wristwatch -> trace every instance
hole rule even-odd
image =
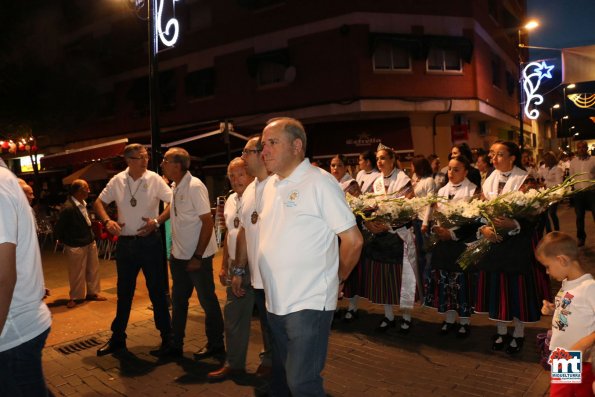
[[[195,254],[194,253],[193,258],[200,260],[202,260],[202,255]]]
[[[244,276],[246,272],[244,267],[232,267],[230,273],[234,276]]]
[[[157,218],[154,218],[153,220],[157,229],[158,228],[160,227],[160,224]]]

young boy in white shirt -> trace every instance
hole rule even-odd
[[[543,264],[551,278],[562,282],[562,286],[555,298],[555,303],[543,301],[542,313],[546,315],[553,315],[550,348],[553,352],[557,348],[582,351],[582,383],[550,384],[550,396],[589,396],[593,391],[595,377],[592,370],[592,350],[595,343],[595,281],[592,275],[584,270],[579,260],[576,240],[568,234],[561,232],[551,232],[544,237],[536,248],[536,257]]]

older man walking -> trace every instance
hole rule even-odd
[[[91,221],[86,206],[86,200],[89,196],[90,190],[86,181],[77,178],[71,185],[69,189],[70,196],[65,203],[60,212],[58,221],[55,227],[56,237],[64,244],[69,264],[68,268],[70,289],[70,299],[67,304],[67,308],[74,308],[81,300],[103,301],[107,299],[99,295],[100,289],[100,281],[98,273],[99,267],[98,253],[94,235],[91,228]]]
[[[264,285],[268,315],[274,341],[271,393],[275,396],[325,396],[321,374],[325,364],[330,328],[340,289],[359,258],[363,240],[340,187],[329,173],[311,165],[305,154],[307,140],[303,125],[297,120],[290,118],[278,118],[270,121],[264,129],[262,136],[262,154],[267,170],[275,174],[268,181],[263,192],[263,209],[257,220],[260,224],[259,248],[259,266]]]
[[[188,302],[194,289],[196,289],[199,302],[205,313],[206,345],[193,355],[198,360],[213,356],[220,358],[226,353],[223,338],[223,318],[215,290],[213,274],[213,257],[217,249],[214,233],[214,225],[209,203],[207,187],[189,172],[190,157],[187,151],[181,148],[170,148],[164,156],[162,166],[165,176],[173,182],[173,199],[171,207],[172,247],[170,261],[170,269],[173,281],[172,292],[172,320],[173,334],[170,343],[152,354],[164,358],[174,358],[182,356],[188,310]]]

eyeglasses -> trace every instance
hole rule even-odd
[[[141,155],[137,157],[133,157],[133,156],[128,157],[129,159],[136,160],[141,160],[141,159],[145,160],[149,160],[150,158],[151,157],[147,154],[143,155]]]
[[[174,161],[169,160],[165,158],[163,158],[162,163],[162,164],[169,163],[174,163]]]
[[[247,155],[251,153],[258,153],[262,151],[263,150],[257,149],[243,149],[242,152],[242,154]]]

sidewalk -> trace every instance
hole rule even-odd
[[[403,336],[392,330],[384,335],[375,334],[374,328],[383,316],[383,307],[362,302],[359,319],[351,325],[340,324],[331,334],[327,364],[323,374],[327,393],[333,396],[426,396],[430,395],[461,396],[546,396],[549,389],[549,375],[539,366],[534,337],[549,327],[552,317],[546,317],[526,328],[526,343],[522,352],[514,357],[490,349],[494,325],[483,316],[473,316],[472,333],[465,341],[452,336],[442,337],[437,334],[442,318],[433,309],[418,307],[413,311],[414,327],[409,335]],[[264,386],[260,380],[252,375],[258,365],[258,353],[262,344],[259,323],[254,317],[247,366],[248,376],[210,385],[205,375],[220,366],[214,359],[195,363],[191,354],[206,343],[204,332],[204,314],[194,294],[191,299],[184,358],[178,362],[160,363],[147,353],[161,342],[152,319],[152,312],[146,308],[150,304],[142,275],[138,279],[135,299],[128,329],[128,347],[132,354],[122,357],[96,357],[97,344],[105,343],[111,334],[109,328],[115,312],[115,262],[102,260],[102,294],[108,298],[108,302],[86,302],[71,310],[64,307],[68,297],[68,280],[63,255],[45,250],[43,254],[46,283],[53,293],[48,299],[54,322],[43,356],[45,374],[51,391],[57,396],[225,396],[236,397],[260,395]],[[595,271],[595,224],[588,218],[587,246],[583,251],[583,258],[588,262],[591,271]],[[559,211],[562,230],[574,234],[574,210],[562,204]],[[223,306],[224,288],[218,285],[217,294]],[[218,256],[214,261],[217,274],[221,260]]]

